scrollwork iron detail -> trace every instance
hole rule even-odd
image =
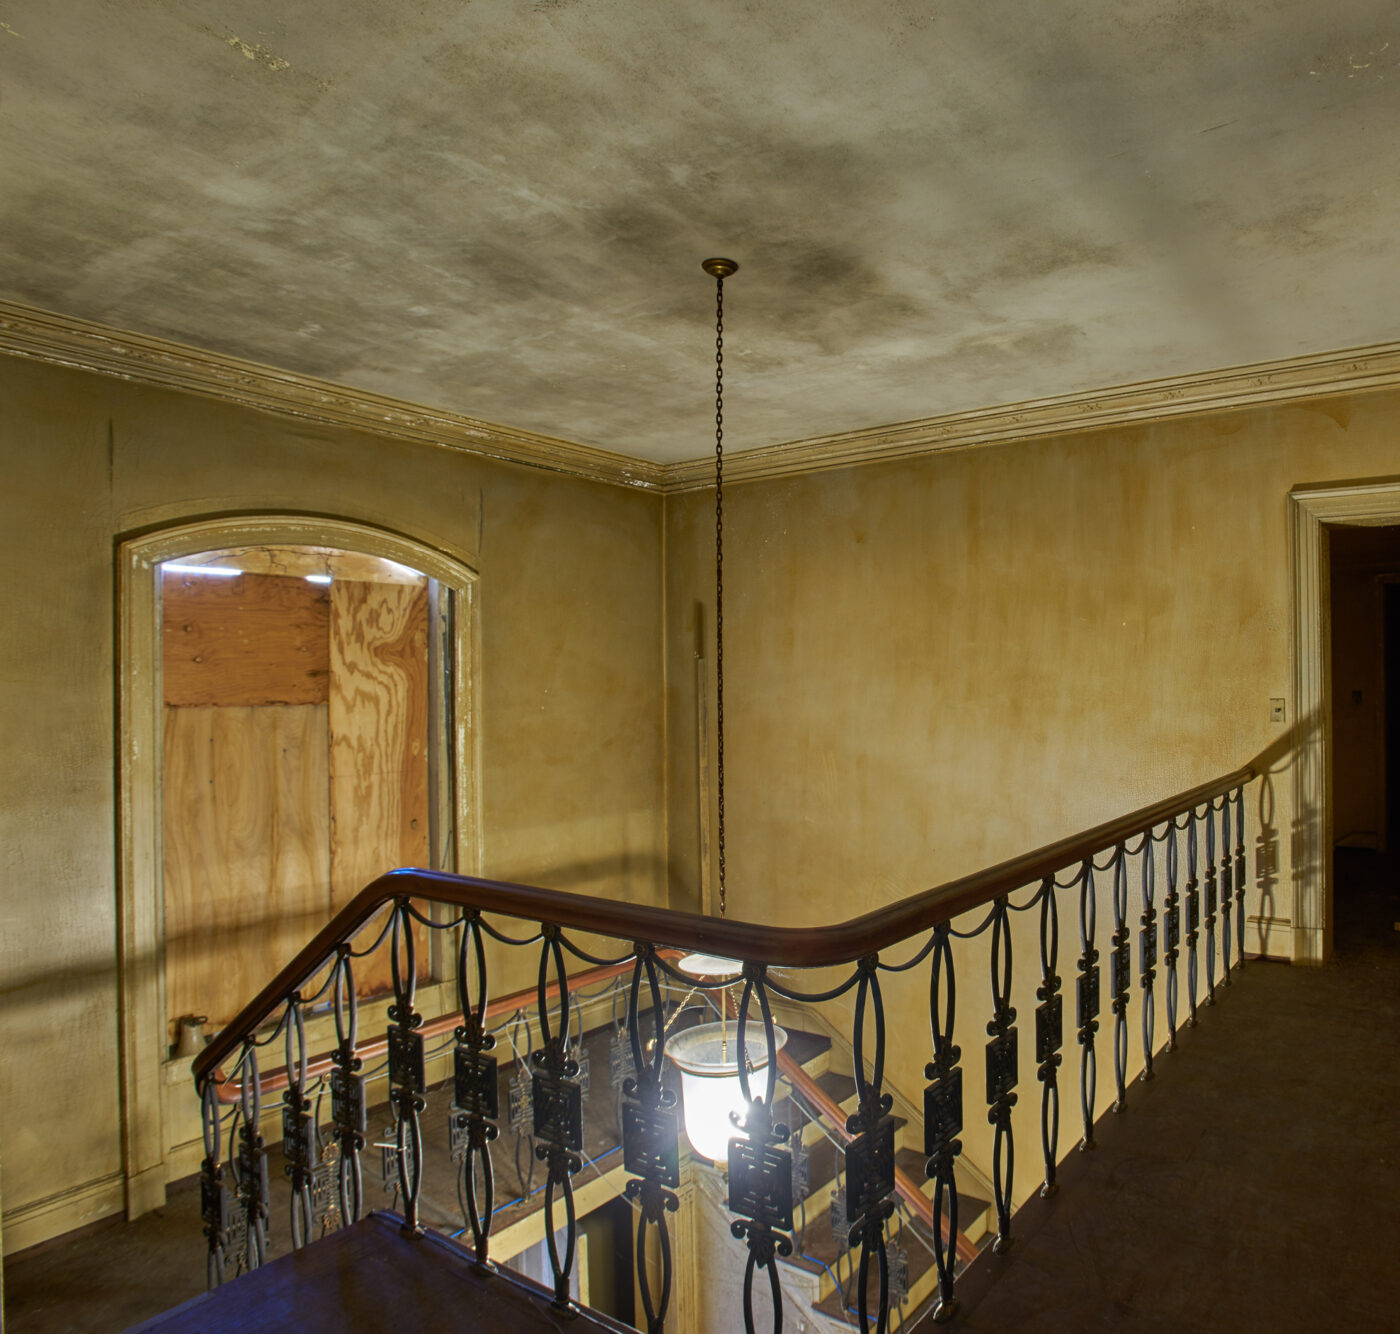
[[[1213,802],[1207,804],[1205,813],[1206,847],[1207,864],[1204,878],[1205,974],[1206,981],[1205,1004],[1210,1006],[1215,1004],[1216,929],[1218,900],[1217,866],[1215,859],[1216,832],[1214,815],[1215,809]]]
[[[791,1232],[793,1225],[792,1171],[790,1154],[780,1146],[788,1140],[788,1127],[772,1119],[777,1076],[777,1049],[775,1029],[767,993],[765,966],[746,963],[743,970],[744,984],[738,1011],[736,1050],[741,1055],[737,1069],[746,1110],[742,1115],[732,1114],[742,1135],[729,1141],[729,1211],[737,1216],[731,1223],[731,1235],[747,1244],[748,1254],[743,1284],[743,1306],[746,1334],[754,1334],[754,1282],[757,1270],[767,1271],[775,1334],[782,1329],[783,1310],[776,1258],[792,1254]],[[751,1083],[746,1036],[752,1002],[757,997],[765,1039],[764,1092],[756,1097]]]
[[[1164,951],[1163,963],[1166,970],[1165,985],[1167,1008],[1168,1036],[1166,1051],[1176,1051],[1177,1038],[1179,995],[1179,980],[1177,966],[1180,942],[1180,912],[1178,888],[1179,866],[1178,826],[1174,818],[1169,824],[1166,836],[1166,859],[1167,893],[1163,901],[1162,918]]]
[[[857,1107],[846,1123],[846,1131],[855,1137],[846,1147],[846,1198],[850,1224],[847,1239],[850,1247],[861,1246],[857,1269],[857,1310],[862,1334],[870,1330],[869,1278],[872,1260],[877,1267],[876,1334],[885,1334],[890,1319],[891,1297],[886,1226],[894,1212],[895,1162],[895,1125],[891,1114],[894,1098],[883,1090],[886,1034],[877,955],[860,959],[852,1034],[854,1075],[857,1088]],[[874,1047],[870,1076],[866,1075],[865,1031],[867,1008],[873,1017]]]
[[[665,1026],[664,1005],[653,945],[641,942],[634,945],[635,960],[626,1010],[632,1072],[623,1079],[622,1131],[625,1169],[631,1176],[624,1193],[638,1208],[635,1254],[638,1287],[648,1334],[659,1334],[663,1330],[673,1287],[673,1257],[667,1215],[678,1211],[678,1198],[673,1191],[679,1186],[679,1126],[675,1094],[662,1086]],[[649,1057],[642,1031],[641,985],[644,977],[648,986],[654,1043]],[[660,1293],[653,1293],[647,1261],[649,1232],[655,1231],[660,1264]]]
[[[1042,1083],[1041,1110],[1041,1138],[1045,1177],[1039,1194],[1047,1198],[1057,1190],[1056,1177],[1060,1112],[1058,1073],[1062,1060],[1063,1033],[1063,997],[1057,968],[1059,939],[1058,907],[1053,877],[1047,877],[1041,885],[1040,938],[1041,981],[1037,989],[1036,1030],[1037,1079]]]
[[[1195,1027],[1198,1022],[1198,983],[1199,973],[1198,950],[1200,919],[1200,895],[1198,875],[1198,813],[1193,809],[1188,816],[1187,835],[1188,877],[1186,887],[1187,971],[1188,1014],[1187,1027]]]
[[[358,1008],[350,947],[342,944],[338,949],[332,986],[337,1045],[331,1057],[333,1065],[330,1077],[333,1136],[339,1147],[337,1178],[340,1217],[346,1225],[359,1220],[363,1199],[361,1154],[366,1144],[367,1112],[361,1059],[357,1056]]]
[[[1139,982],[1143,995],[1141,1018],[1141,1032],[1144,1067],[1141,1076],[1143,1083],[1154,1078],[1153,1060],[1154,1056],[1156,1006],[1155,985],[1158,942],[1158,927],[1155,900],[1156,878],[1156,863],[1153,841],[1150,830],[1144,834],[1142,853],[1141,880],[1142,910],[1139,935]]]
[[[399,899],[393,909],[391,944],[391,972],[394,1000],[386,1012],[392,1026],[387,1031],[389,1100],[394,1113],[393,1150],[399,1190],[402,1198],[405,1230],[418,1230],[418,1206],[423,1164],[421,1114],[425,1107],[425,1067],[421,1016],[414,1009],[417,977],[415,936],[408,900]]]
[[[545,1206],[547,1251],[553,1277],[554,1307],[564,1310],[570,1305],[570,1277],[576,1252],[577,1224],[572,1178],[582,1165],[582,1091],[576,1080],[579,1065],[570,1054],[570,994],[558,927],[544,924],[536,997],[542,1046],[530,1056],[532,1075],[532,1119],[535,1157],[546,1166]],[[556,1206],[561,1197],[565,1213],[565,1244],[562,1256],[557,1243]],[[551,1024],[548,999],[549,976],[552,969],[558,1004],[557,1024]]]
[[[1126,847],[1120,843],[1115,850],[1112,863],[1112,902],[1115,928],[1111,938],[1110,963],[1110,984],[1111,1010],[1114,1017],[1113,1044],[1115,1091],[1114,1112],[1121,1112],[1126,1105],[1126,1071],[1128,1051],[1127,1009],[1131,992],[1131,962],[1130,947],[1131,933],[1126,923],[1128,896]]]
[[[995,1253],[1002,1254],[1011,1246],[1011,1219],[1014,1167],[1014,1135],[1011,1112],[1018,1099],[1015,1089],[1018,1081],[1018,1039],[1015,1025],[1016,1011],[1010,1002],[1013,968],[1012,944],[1007,899],[1003,897],[996,901],[991,930],[991,987],[993,999],[993,1016],[985,1028],[990,1040],[986,1047],[986,1094],[988,1105],[988,1122],[995,1127],[993,1150],[993,1186],[997,1216],[997,1234],[994,1244]]]
[[[497,1039],[485,1029],[488,994],[487,966],[479,911],[468,915],[458,942],[457,981],[462,1023],[455,1030],[453,1104],[449,1114],[452,1129],[461,1137],[457,1145],[460,1199],[477,1261],[485,1265],[489,1257],[489,1235],[494,1206],[494,1170],[489,1146],[499,1135],[499,1080],[497,1059],[491,1054]],[[474,969],[475,989],[470,983]]]
[[[925,1077],[931,1081],[924,1092],[924,1146],[927,1177],[933,1181],[934,1254],[940,1293],[933,1317],[939,1324],[952,1319],[958,1309],[955,1294],[956,1244],[958,1233],[958,1192],[955,1177],[955,1162],[962,1150],[963,1106],[961,1051],[953,1041],[956,1012],[956,980],[949,923],[940,924],[934,931],[930,970],[929,1011],[933,1058],[925,1067]]]
[[[1079,916],[1081,951],[1078,961],[1076,1018],[1077,1040],[1081,1048],[1080,1071],[1080,1093],[1082,1124],[1081,1151],[1094,1148],[1094,1114],[1097,1070],[1095,1038],[1099,1028],[1100,978],[1099,953],[1095,945],[1097,909],[1092,861],[1084,861],[1079,874]]]

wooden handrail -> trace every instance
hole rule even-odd
[[[935,926],[1090,857],[1097,852],[1244,785],[1258,775],[1253,763],[1226,775],[1044,847],[846,921],[825,927],[785,927],[716,918],[651,906],[422,869],[399,869],[383,875],[361,890],[208,1045],[192,1064],[199,1085],[299,986],[332,960],[337,947],[389,902],[412,897],[616,938],[709,953],[742,961],[782,967],[822,967],[851,962],[932,930]]]

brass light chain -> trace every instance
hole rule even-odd
[[[738,265],[730,259],[712,258],[702,262],[702,269],[716,279],[715,402],[715,600],[717,848],[719,915],[722,920],[726,914],[726,836],[725,813],[723,633],[723,280],[737,271]]]
[[[719,915],[722,920],[726,914],[726,843],[725,818],[724,714],[723,633],[723,274],[718,274],[716,280],[715,489],[715,584],[716,712],[717,747],[717,827]]]

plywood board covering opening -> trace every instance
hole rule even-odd
[[[227,1020],[363,885],[394,866],[431,864],[429,797],[428,581],[410,571],[392,583],[338,580],[330,585],[309,583],[302,574],[246,574],[224,578],[165,570],[161,576],[164,701],[163,780],[166,1014],[172,1037],[180,1015],[206,1015],[215,1029]],[[387,950],[356,967],[360,994],[381,993],[392,984]],[[306,551],[259,548],[268,569]],[[431,959],[423,948],[417,971],[427,977]],[[209,552],[189,563],[220,563]]]

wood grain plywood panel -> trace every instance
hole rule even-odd
[[[166,707],[164,724],[163,849],[167,1017],[171,1021],[187,1013],[207,1014],[216,1028],[227,1020],[325,923],[329,910],[329,834],[328,705],[261,707]]]
[[[339,582],[331,586],[329,724],[330,728],[330,871],[333,908],[339,908],[372,879],[399,865],[429,865],[428,715],[429,700],[427,665],[428,601],[425,587]],[[357,969],[357,989],[368,992],[389,986],[387,950]],[[426,973],[428,952],[420,949],[419,972]]]
[[[165,572],[162,577],[162,663],[165,704],[187,706],[222,705],[314,704],[326,701],[329,666],[329,588],[301,579],[252,574],[226,578]]]
[[[182,559],[180,563],[188,565],[220,565],[256,574],[304,578],[310,575],[328,575],[337,581],[351,581],[408,584],[426,588],[427,577],[412,568],[391,560],[366,553],[321,546],[264,545],[240,546],[204,552],[195,557]]]

